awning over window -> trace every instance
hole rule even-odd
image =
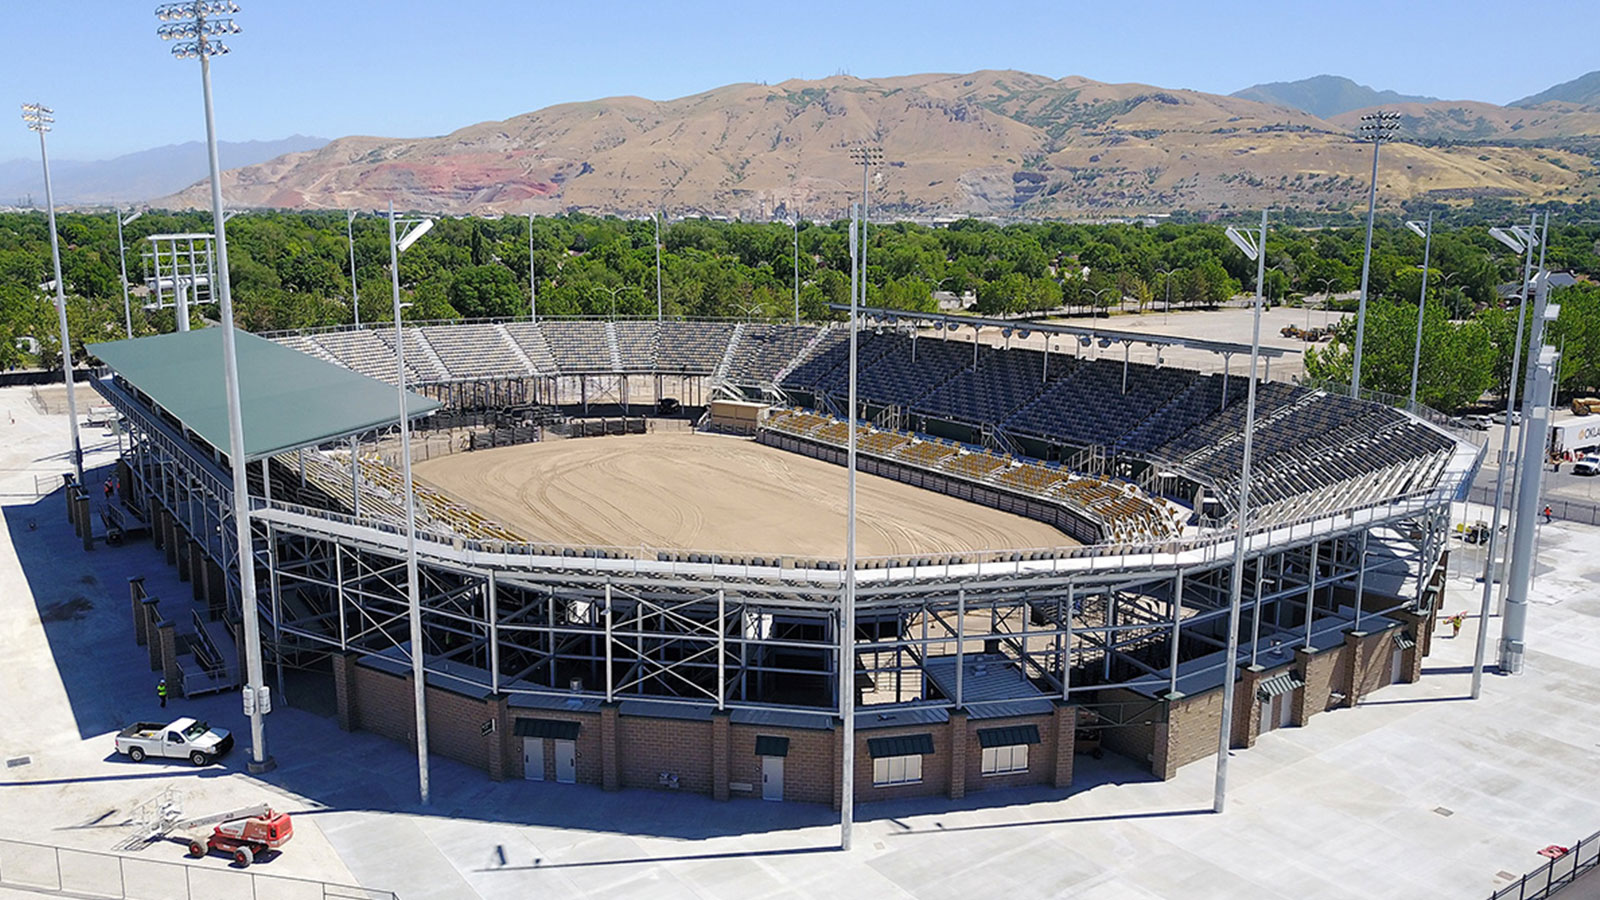
[[[575,721],[525,718],[517,718],[514,723],[514,735],[521,737],[548,738],[560,740],[575,740],[579,734],[580,723]]]
[[[994,747],[1041,743],[1037,725],[1029,724],[988,729],[978,729],[977,734],[981,747],[985,749]]]
[[[1305,682],[1296,671],[1291,670],[1269,677],[1258,684],[1257,695],[1258,699],[1265,701],[1278,695],[1286,693],[1305,686]]]
[[[919,755],[930,755],[934,753],[932,735],[920,734],[868,739],[869,754],[874,758]]]
[[[787,757],[789,745],[789,738],[776,736],[758,735],[756,739],[754,754],[758,756]]]

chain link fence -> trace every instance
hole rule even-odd
[[[1600,504],[1588,501],[1547,498],[1544,504],[1551,510],[1551,519],[1593,525],[1600,525]],[[1494,487],[1487,485],[1474,485],[1468,492],[1466,501],[1492,507],[1494,503]],[[1509,510],[1511,501],[1511,490],[1506,490],[1504,500],[1505,508]]]
[[[223,865],[192,864],[0,839],[0,886],[104,900],[214,900],[218,898],[248,898],[252,900],[399,900],[393,892],[265,873]]]

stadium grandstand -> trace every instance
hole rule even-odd
[[[1274,727],[1302,724],[1392,682],[1419,678],[1442,591],[1449,504],[1477,470],[1481,449],[1427,414],[1268,379],[1259,383],[1239,656],[1224,659],[1247,383],[1227,365],[1249,347],[1092,328],[870,310],[858,332],[858,406],[848,406],[850,329],[840,324],[567,319],[412,324],[403,330],[410,415],[448,417],[538,406],[569,417],[673,413],[698,423],[719,400],[760,405],[755,442],[841,466],[853,432],[862,472],[1046,523],[1062,535],[1058,544],[858,558],[857,627],[848,655],[839,648],[843,559],[806,553],[737,554],[717,547],[587,546],[535,540],[442,490],[417,483],[423,627],[410,633],[405,590],[391,575],[404,553],[404,482],[377,447],[397,420],[395,329],[336,329],[240,338],[242,384],[326,384],[305,417],[275,390],[245,396],[245,416],[282,425],[252,449],[253,557],[273,598],[261,605],[268,660],[324,678],[343,724],[406,741],[407,724],[386,710],[409,706],[408,653],[422,650],[429,700],[454,712],[437,720],[436,751],[484,769],[491,778],[554,778],[602,785],[687,789],[720,797],[763,794],[764,758],[786,757],[774,798],[837,804],[840,690],[857,692],[861,800],[965,792],[1011,784],[1070,785],[1078,748],[1090,741],[1149,765],[1160,778],[1215,751],[1217,692],[1230,677],[1246,692],[1231,740],[1243,748]],[[95,387],[127,418],[129,438],[119,469],[129,515],[143,518],[173,561],[200,573],[208,614],[238,628],[227,465],[219,462],[214,391],[173,377],[162,359],[215,357],[210,330],[94,346],[107,368]],[[1217,353],[1221,373],[1130,361],[1135,343]],[[981,340],[1044,332],[1069,352]]]

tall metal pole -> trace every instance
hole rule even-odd
[[[401,304],[398,271],[398,252],[393,204],[391,200],[388,212],[389,237],[391,253],[391,274],[397,367],[397,390],[404,492],[406,540],[406,568],[412,672],[416,726],[416,738],[420,803],[429,804],[429,773],[425,670],[423,662],[424,646],[419,597],[414,491],[412,480],[409,422],[406,393],[405,351],[401,321]]]
[[[1253,439],[1260,340],[1260,324],[1263,301],[1262,287],[1264,279],[1267,212],[1263,210],[1257,248],[1258,273],[1254,310],[1250,372],[1247,390],[1247,410],[1242,446],[1242,457],[1235,541],[1231,579],[1228,625],[1223,677],[1223,706],[1220,726],[1214,790],[1214,812],[1221,813],[1225,808],[1227,766],[1231,740],[1242,589],[1244,574],[1245,546],[1248,525]]]
[[[1368,122],[1361,129],[1370,135],[1374,147],[1371,178],[1369,189],[1369,205],[1358,310],[1358,315],[1351,384],[1351,396],[1359,398],[1365,322],[1368,303],[1368,288],[1375,214],[1376,179],[1378,170],[1379,150],[1384,139],[1397,125],[1398,113],[1379,112],[1362,118]]]
[[[117,231],[119,246],[119,263],[121,279],[121,284],[124,306],[126,336],[130,339],[134,336],[131,321],[131,307],[126,270],[125,248],[123,230],[124,221],[119,209],[114,209],[113,213],[117,224]]]
[[[347,240],[349,248],[349,256],[353,318],[354,326],[359,328],[360,324],[359,313],[359,301],[357,283],[357,272],[353,241],[353,221],[356,212],[350,209],[347,213]]]
[[[1525,647],[1524,642],[1529,590],[1532,570],[1542,468],[1536,460],[1548,431],[1551,395],[1557,358],[1555,348],[1536,344],[1530,351],[1531,388],[1525,393],[1527,410],[1522,429],[1518,476],[1520,485],[1507,581],[1509,588],[1505,603],[1499,651],[1500,670],[1505,674],[1520,674],[1523,669]],[[1548,296],[1548,278],[1542,271],[1538,280],[1537,312],[1542,315]]]
[[[843,593],[841,605],[838,672],[842,726],[841,817],[840,849],[847,851],[851,848],[853,823],[855,758],[855,703],[854,670],[856,513],[856,459],[855,408],[857,400],[857,340],[858,308],[855,287],[858,272],[856,210],[852,207],[850,246],[852,258],[852,289],[849,322],[849,350],[847,466],[847,521]]]
[[[793,221],[793,286],[794,324],[798,326],[800,319],[798,252],[798,213]]]
[[[656,289],[658,313],[658,323],[663,320],[663,297],[662,290],[661,257],[660,218],[658,213],[652,212],[655,223],[655,256],[656,278]]]
[[[1512,367],[1508,381],[1507,412],[1503,430],[1491,527],[1487,542],[1482,595],[1470,690],[1471,699],[1480,697],[1484,661],[1486,654],[1488,629],[1495,578],[1495,557],[1507,479],[1506,470],[1510,463],[1509,459],[1512,418],[1516,408],[1517,374],[1521,364],[1521,353],[1524,323],[1526,317],[1528,285],[1531,274],[1533,242],[1532,230],[1538,221],[1535,213],[1530,222],[1530,230],[1525,249],[1526,256],[1524,277]]]
[[[246,657],[246,690],[258,699],[251,707],[252,758],[248,767],[252,772],[263,772],[275,767],[266,750],[262,699],[267,695],[263,675],[252,533],[251,529],[238,367],[224,216],[209,64],[210,52],[204,28],[204,7],[198,2],[193,4],[200,29],[198,44],[204,104],[213,220],[220,280],[219,303],[223,327],[224,380],[228,403],[230,467],[232,471],[234,519],[238,552],[241,603]]]
[[[536,274],[534,256],[534,215],[530,212],[528,216],[529,230],[529,256],[530,278],[530,317],[533,322],[537,322],[536,283]]]
[[[1425,311],[1431,249],[1431,236],[1434,214],[1431,210],[1427,219],[1421,290],[1419,299],[1416,335],[1409,398],[1409,406],[1414,412],[1416,408],[1421,346],[1423,333],[1423,322]]]
[[[29,128],[39,134],[46,199],[61,349],[61,363],[67,395],[69,425],[74,469],[78,485],[83,485],[83,457],[77,421],[72,361],[72,349],[65,306],[64,282],[60,260],[59,243],[45,136],[53,121],[50,108],[37,104],[23,105],[23,116]]]

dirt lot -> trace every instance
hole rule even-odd
[[[745,440],[686,433],[562,440],[454,455],[417,464],[416,474],[535,540],[569,543],[710,550],[752,554],[842,555],[845,535],[844,470],[840,467]],[[1074,541],[1046,524],[863,473],[858,480],[858,552],[863,556],[1070,545]]]

